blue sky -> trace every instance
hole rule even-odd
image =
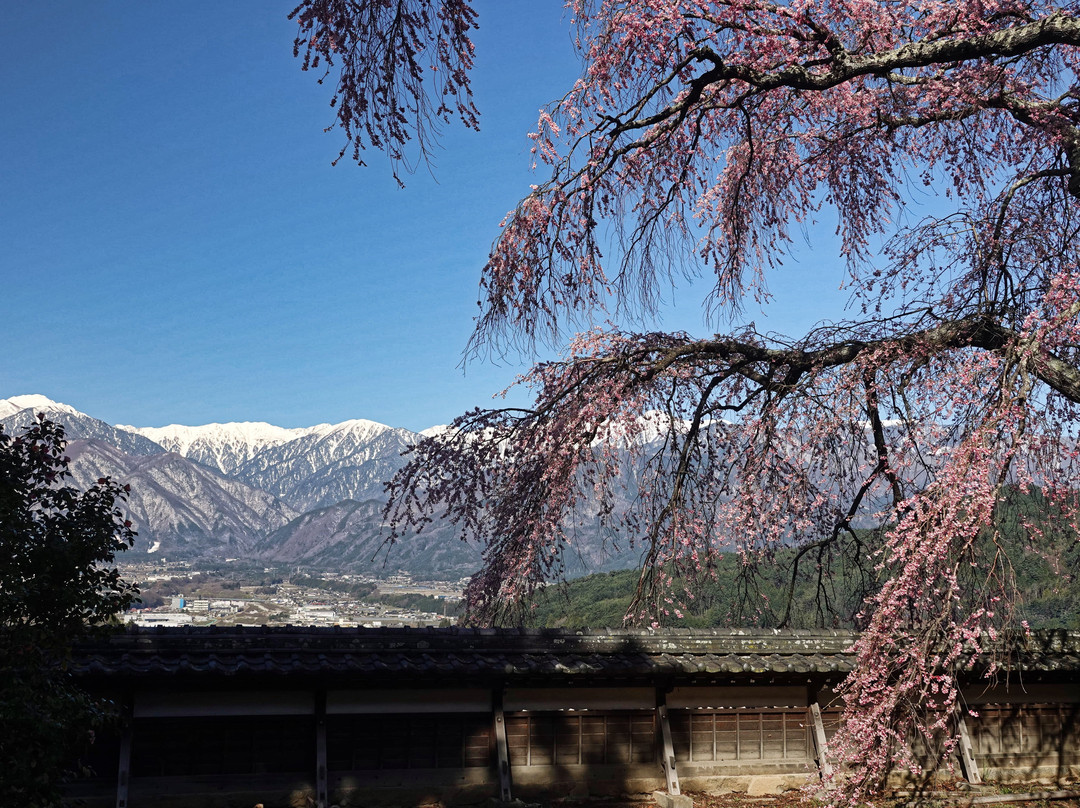
[[[328,92],[290,55],[295,26],[285,19],[293,3],[145,2],[89,2],[12,3],[0,36],[0,149],[0,324],[6,358],[0,366],[0,397],[38,392],[114,423],[143,426],[257,419],[289,427],[361,417],[417,430],[484,404],[526,367],[523,360],[458,367],[476,309],[478,276],[500,220],[532,183],[527,135],[541,106],[565,93],[580,69],[559,0],[481,0],[474,85],[483,132],[447,129],[433,178],[422,170],[398,190],[381,155],[370,151],[368,168],[331,163],[343,142],[339,133],[321,131],[332,121]],[[806,260],[770,283],[780,299],[768,327],[798,333],[823,316],[840,317],[842,269],[828,256],[824,263]],[[698,294],[680,290],[664,325],[705,334]]]

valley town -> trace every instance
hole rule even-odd
[[[408,574],[389,570],[381,576],[307,569],[296,566],[267,566],[236,559],[213,563],[160,559],[153,563],[141,562],[122,565],[124,577],[138,583],[142,599],[126,616],[127,621],[143,627],[168,626],[204,626],[283,625],[365,627],[431,626],[448,625],[456,620],[465,581],[421,581]]]

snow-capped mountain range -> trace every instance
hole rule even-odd
[[[231,557],[240,555],[276,561],[368,569],[403,569],[434,577],[458,578],[479,568],[481,548],[458,541],[452,526],[435,523],[420,535],[404,537],[388,550],[383,544],[384,526],[380,523],[384,484],[404,462],[402,451],[423,437],[447,430],[440,425],[417,433],[363,419],[291,429],[260,422],[144,427],[113,425],[41,395],[22,395],[0,400],[0,424],[10,435],[31,424],[39,412],[65,427],[74,482],[83,487],[106,475],[132,486],[125,508],[140,536],[135,551],[174,557]],[[575,547],[592,570],[632,565],[633,558],[604,558],[598,535],[593,549],[586,540]]]
[[[0,400],[0,422],[7,433],[17,433],[42,413],[65,427],[74,483],[83,487],[106,475],[131,485],[131,494],[125,508],[140,534],[136,550],[177,557],[255,555],[275,560],[334,564],[346,556],[356,565],[411,567],[412,556],[432,556],[432,542],[450,543],[449,531],[439,530],[415,539],[425,548],[416,554],[407,539],[388,556],[375,553],[381,546],[380,502],[384,483],[402,463],[401,451],[421,435],[362,419],[290,429],[263,423],[237,423],[151,427],[112,425],[41,395],[22,395]],[[478,551],[455,541],[444,574],[457,577],[477,567]],[[340,516],[332,525],[325,520],[331,512]]]
[[[162,447],[247,484],[274,494],[301,511],[328,506],[346,499],[361,500],[381,497],[383,484],[401,464],[399,460],[402,451],[421,438],[420,434],[366,420],[356,419],[340,423],[288,429],[261,422],[246,422],[192,426],[138,427],[121,425],[116,428],[147,438]]]
[[[118,424],[118,428],[143,436],[156,443],[165,449],[229,474],[265,448],[281,445],[310,432],[326,426],[289,429],[262,422],[216,423],[199,426],[172,425],[161,427],[138,427]]]

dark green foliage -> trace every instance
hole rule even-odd
[[[633,569],[590,575],[542,590],[534,599],[533,607],[528,614],[527,625],[535,627],[617,627],[622,625],[624,616],[630,604],[639,573]]]
[[[1080,629],[1080,530],[1069,514],[1076,503],[1061,503],[1048,500],[1041,491],[1035,489],[1024,492],[1013,491],[999,506],[997,515],[1002,555],[1006,558],[1019,595],[1016,620],[1026,620],[1032,628],[1057,628]]]
[[[844,564],[835,557],[820,567],[810,554],[802,558],[794,588],[790,589],[794,550],[777,552],[771,564],[746,563],[735,554],[723,556],[703,582],[694,586],[694,597],[676,592],[669,603],[661,603],[661,625],[689,627],[778,627],[787,614],[786,628],[861,628],[860,612],[864,598],[874,589],[875,581],[866,577],[866,569]],[[1013,622],[1027,621],[1032,628],[1080,628],[1080,546],[1077,527],[1063,515],[1064,511],[1037,491],[1011,491],[999,506],[996,535],[988,531],[978,551],[998,555],[1018,594]],[[536,596],[526,624],[535,627],[620,627],[638,581],[639,571],[627,570],[593,575],[548,588]],[[980,582],[972,579],[968,585],[977,593]],[[787,608],[790,591],[791,609]]]
[[[774,605],[782,599],[785,583],[780,574],[766,579],[764,570],[746,571],[735,555],[721,557],[707,581],[694,585],[694,598],[685,593],[673,596],[670,603],[660,604],[660,625],[673,627],[774,626],[779,622]],[[536,597],[526,624],[537,627],[620,627],[638,582],[639,570],[624,570],[593,575],[571,581],[565,585],[549,587]],[[807,613],[804,609],[794,609],[793,627],[803,627]],[[804,585],[797,588],[796,598],[803,598],[811,590]]]
[[[63,428],[41,418],[18,437],[0,432],[0,803],[30,808],[59,804],[63,781],[72,774],[75,759],[107,718],[109,705],[96,702],[77,687],[66,669],[72,643],[91,633],[106,630],[118,613],[129,607],[138,594],[135,587],[122,579],[114,563],[115,552],[131,547],[135,534],[116,504],[123,500],[127,489],[106,478],[82,492],[67,484],[68,473]]]

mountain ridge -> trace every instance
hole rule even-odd
[[[145,552],[187,556],[216,556],[261,548],[268,558],[290,562],[288,547],[301,547],[282,530],[311,508],[327,508],[343,501],[370,501],[382,496],[383,483],[401,464],[400,452],[419,435],[362,418],[298,428],[284,428],[262,422],[235,422],[191,426],[174,424],[163,427],[114,426],[42,395],[34,394],[0,399],[0,422],[9,433],[31,426],[39,413],[65,427],[73,483],[84,488],[106,475],[133,487],[125,509],[137,528]],[[302,550],[334,564],[332,549],[342,538],[329,530],[316,541],[307,528]],[[364,510],[371,529],[361,530],[354,519],[351,528],[369,547],[382,528],[377,512],[381,507]],[[274,533],[287,548],[276,550],[266,539]]]
[[[289,429],[262,422],[236,422],[156,427],[114,426],[40,394],[0,399],[0,423],[9,433],[31,425],[39,411],[66,428],[73,480],[83,487],[106,475],[133,486],[127,509],[140,535],[136,551],[178,557],[221,559],[241,553],[266,561],[313,564],[376,574],[388,567],[428,577],[458,578],[480,568],[480,546],[460,541],[455,525],[434,520],[420,534],[408,533],[390,547],[384,542],[388,532],[380,517],[385,498],[384,483],[406,462],[402,452],[423,438],[448,432],[448,426],[433,426],[419,433],[361,418]],[[628,545],[616,551],[591,512],[593,525],[576,529],[567,565],[582,572],[625,567],[636,554]],[[645,429],[630,436],[639,440]]]
[[[117,428],[141,435],[172,451],[228,473],[266,447],[288,442],[316,427],[288,429],[263,422],[230,422],[190,426],[173,424],[162,427],[140,427],[118,424]]]

